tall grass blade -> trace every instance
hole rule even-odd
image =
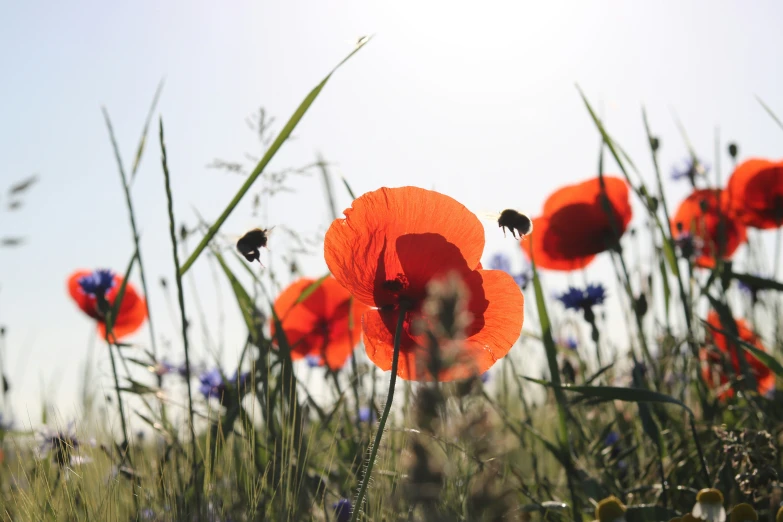
[[[568,415],[568,404],[561,388],[560,370],[557,361],[557,348],[552,335],[551,324],[547,310],[543,291],[534,258],[531,255],[531,265],[536,302],[542,334],[542,339],[544,345],[552,383],[554,383],[554,392],[557,404],[558,418],[558,432],[557,439],[565,464],[569,487],[572,499],[572,512],[575,522],[581,522],[582,517],[579,497],[576,492],[576,485],[572,482],[576,479],[575,468],[568,433],[567,419]]]
[[[169,222],[169,230],[175,271],[181,329],[185,359],[185,365],[188,401],[188,417],[191,440],[191,452],[192,474],[191,479],[195,492],[196,502],[199,509],[201,501],[200,487],[196,482],[198,478],[198,442],[196,436],[194,418],[193,397],[191,383],[192,371],[187,330],[187,323],[184,300],[184,295],[178,250],[175,219],[173,208],[173,201],[164,135],[163,119],[159,119],[159,135],[161,150],[161,159],[166,193]]]
[[[311,91],[300,104],[252,172],[223,212],[209,228],[200,242],[180,269],[182,275],[189,269],[218,231],[223,224],[255,182],[275,155],[286,141],[336,70],[355,54],[368,42],[370,38],[363,38],[357,45],[354,50],[332,69],[330,73],[315,87]]]

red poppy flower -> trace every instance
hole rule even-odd
[[[698,239],[701,246],[695,262],[699,266],[710,268],[715,265],[715,259],[719,256],[727,260],[746,239],[746,231],[744,226],[735,219],[728,215],[726,208],[721,208],[722,190],[718,189],[703,189],[694,191],[680,205],[672,219],[672,228],[675,239],[691,238]]]
[[[726,384],[729,380],[721,368],[721,356],[703,347],[700,354],[701,360],[707,363],[702,366],[702,376],[709,387]],[[753,355],[745,350],[744,357],[757,381],[759,394],[765,395],[775,387],[775,374]],[[737,375],[741,374],[740,362],[737,352],[740,348],[723,334],[712,330],[708,330],[708,335],[721,353],[730,358],[732,368]],[[767,351],[760,339],[748,326],[744,320],[738,319],[736,325],[740,339],[763,351]],[[714,328],[724,330],[718,314],[713,310],[708,314],[707,323]],[[735,393],[731,388],[721,393],[720,398],[732,397]]]
[[[455,362],[438,372],[437,380],[448,381],[482,373],[507,354],[521,333],[524,301],[521,291],[511,276],[502,271],[481,269],[479,261],[484,247],[484,229],[478,218],[460,203],[443,194],[415,187],[380,188],[361,196],[344,212],[346,217],[333,222],[325,236],[325,259],[334,277],[360,301],[373,308],[363,315],[363,333],[367,354],[376,365],[385,371],[392,367],[394,335],[401,307],[405,308],[397,375],[406,380],[432,380],[432,376],[427,368],[430,353],[427,341],[414,326],[428,319],[422,309],[429,283],[456,273],[468,292],[467,307],[471,319],[465,330],[465,339],[454,347]]]
[[[295,360],[312,356],[321,365],[326,364],[332,370],[340,369],[352,353],[360,338],[361,318],[367,308],[364,304],[351,299],[351,295],[332,277],[328,277],[308,296],[302,302],[296,302],[306,288],[316,280],[305,278],[299,279],[286,288],[278,297],[274,304],[275,311],[280,319],[288,342],[291,347],[291,357]],[[272,322],[272,334],[274,339],[275,328]]]
[[[740,164],[730,176],[724,196],[727,200],[728,207],[742,223],[749,227],[764,229],[777,228],[783,226],[783,161],[775,162],[762,159],[750,159]]]
[[[108,270],[78,270],[69,277],[68,284],[69,293],[80,309],[89,316],[97,321],[97,328],[102,338],[106,338],[106,327],[104,314],[98,301],[105,299],[105,304],[113,306],[118,293],[123,281],[122,277],[114,274]],[[139,295],[134,287],[129,282],[125,288],[124,296],[118,312],[112,326],[112,342],[133,333],[141,327],[147,317],[146,303],[143,297]]]
[[[625,231],[632,217],[628,188],[624,180],[615,177],[603,176],[604,188],[599,177],[577,184],[564,187],[552,194],[545,203],[541,217],[533,219],[533,233],[521,240],[521,245],[528,258],[532,256],[537,266],[546,269],[568,271],[584,268],[600,253],[611,248]],[[611,215],[606,209],[607,200],[611,209]]]

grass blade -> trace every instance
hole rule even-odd
[[[162,91],[164,83],[164,79],[161,79],[155,93],[143,128],[142,133],[137,149],[130,175],[130,183],[133,183],[145,148],[149,127]]]
[[[218,231],[225,221],[285,142],[313,103],[336,70],[355,54],[368,42],[369,38],[361,39],[355,49],[339,63],[332,70],[319,84],[310,91],[290,118],[250,175],[223,212],[209,228],[201,241],[179,270],[183,274],[189,269]]]
[[[568,404],[561,388],[560,372],[557,360],[557,348],[552,336],[551,325],[547,310],[543,291],[534,258],[531,255],[531,265],[537,308],[542,334],[542,338],[552,381],[556,385],[554,392],[558,408],[558,441],[566,470],[569,488],[572,499],[572,509],[573,517],[576,522],[581,522],[582,518],[580,503],[573,481],[576,477],[575,470],[568,433],[567,418]]]
[[[191,368],[187,330],[187,322],[185,310],[183,286],[177,244],[175,221],[173,210],[173,202],[164,136],[163,119],[159,119],[159,135],[161,150],[161,160],[163,169],[169,221],[169,229],[172,246],[181,323],[181,330],[185,360],[187,390],[188,400],[188,417],[191,440],[192,475],[191,479],[196,495],[196,503],[200,509],[201,500],[200,488],[196,482],[198,475],[198,444],[195,431],[193,401],[191,381]]]
[[[301,293],[293,305],[299,304],[309,297],[312,293],[316,291],[331,274],[327,273],[306,287]]]
[[[758,96],[756,96],[757,101],[758,101],[769,115],[777,124],[783,130],[783,123],[776,115],[768,105]]]

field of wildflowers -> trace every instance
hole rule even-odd
[[[783,520],[780,446],[783,410],[776,379],[782,376],[783,318],[780,277],[783,224],[783,161],[744,157],[736,144],[722,145],[732,173],[723,181],[695,153],[669,177],[657,160],[662,141],[645,122],[651,161],[634,163],[583,99],[602,141],[597,175],[551,191],[538,215],[505,214],[495,233],[508,234],[509,252],[485,252],[485,223],[473,212],[446,194],[417,187],[384,187],[355,195],[346,179],[334,184],[326,162],[306,167],[324,176],[326,203],[334,217],[321,246],[328,274],[300,274],[293,257],[284,275],[263,265],[271,225],[262,223],[239,238],[227,238],[220,227],[256,183],[273,195],[293,171],[271,172],[266,169],[337,68],[305,97],[219,217],[186,226],[174,215],[163,120],[149,119],[130,171],[116,156],[135,241],[126,267],[75,269],[65,285],[78,310],[93,319],[111,366],[114,393],[104,399],[122,420],[118,431],[94,432],[95,398],[85,397],[84,420],[30,433],[6,411],[0,419],[0,511],[1,520],[104,521],[479,521],[550,520],[650,521],[689,520],[726,521]],[[143,154],[154,147],[158,135],[162,183],[167,195],[174,281],[159,281],[172,291],[181,332],[181,357],[174,361],[159,357],[147,295],[151,276],[145,272],[130,183]],[[237,367],[202,366],[193,359],[184,281],[193,265],[209,257],[230,286],[248,334]],[[628,337],[620,347],[607,334],[613,326],[603,310],[609,299],[621,302]],[[591,278],[590,264],[600,255],[611,259],[620,293]],[[518,355],[521,348],[545,352],[548,372],[535,378]],[[553,296],[543,283],[546,271],[567,272],[574,277],[569,290]],[[674,206],[662,196],[665,179],[692,185],[692,194]],[[335,208],[333,190],[347,191],[354,202],[341,213]],[[12,202],[20,199],[36,180],[26,180],[9,188]],[[132,336],[145,323],[151,328],[149,342]],[[523,271],[512,270],[511,254],[525,260]],[[774,252],[765,252],[763,238],[773,236]],[[110,118],[104,115],[116,151]]]

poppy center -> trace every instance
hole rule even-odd
[[[387,279],[383,284],[383,289],[395,295],[395,297],[398,297],[400,293],[409,287],[408,279],[406,275],[402,273],[398,273],[394,279]]]

